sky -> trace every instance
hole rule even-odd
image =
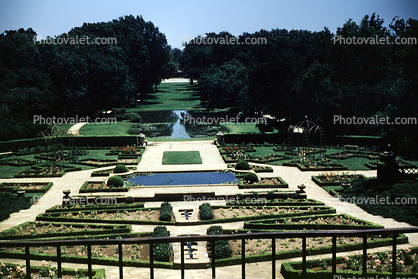
[[[26,29],[30,27],[42,38],[51,37],[66,33],[74,27],[79,27],[84,23],[107,22],[126,15],[142,15],[144,20],[153,22],[166,37],[169,45],[182,49],[182,43],[190,37],[195,37],[206,33],[226,31],[236,36],[240,35],[245,32],[252,33],[263,29],[267,30],[276,29],[300,29],[314,31],[320,31],[327,27],[333,33],[349,19],[359,23],[364,16],[375,13],[384,19],[386,27],[395,16],[406,19],[411,18],[418,19],[418,1],[414,0],[286,0],[212,0],[208,1],[196,0],[154,0],[120,0],[116,1],[104,0],[64,0],[60,1],[48,0],[0,0],[0,33],[9,30]]]

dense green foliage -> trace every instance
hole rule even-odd
[[[243,180],[248,182],[251,183],[255,183],[259,181],[259,179],[257,175],[257,174],[250,172],[246,174],[245,174],[243,178]]]
[[[369,202],[357,202],[357,205],[373,215],[379,215],[388,218],[392,218],[401,222],[406,222],[412,225],[418,225],[418,221],[416,217],[418,214],[418,181],[415,179],[408,179],[393,183],[385,183],[375,179],[362,179],[353,183],[353,185],[342,193],[342,199],[351,199],[352,202],[354,196],[358,201],[360,197],[364,200]]]
[[[117,165],[114,169],[114,173],[124,173],[129,171],[129,169],[124,165],[121,164]]]
[[[381,135],[386,136],[402,153],[413,151],[418,154],[413,142],[418,136],[418,130],[410,125],[346,125],[334,124],[334,115],[365,117],[390,117],[392,121],[396,117],[418,117],[418,49],[415,44],[340,44],[336,36],[344,38],[390,38],[391,43],[397,38],[418,38],[418,21],[413,19],[405,20],[396,18],[386,27],[383,20],[377,15],[365,16],[359,24],[349,20],[333,34],[327,28],[319,32],[296,30],[274,29],[270,31],[262,30],[251,34],[245,33],[239,37],[241,43],[247,38],[267,38],[267,44],[186,44],[181,61],[183,69],[192,77],[198,80],[202,104],[211,109],[228,106],[236,107],[244,116],[255,117],[265,114],[271,115],[276,120],[268,124],[258,125],[260,130],[271,131],[273,127],[283,132],[291,125],[303,120],[306,115],[326,129],[327,135],[346,134]],[[219,39],[234,36],[224,31],[218,34],[210,33],[205,36]]]
[[[170,243],[158,243],[154,244],[154,249],[153,253],[155,261],[165,261],[165,262],[169,261],[169,260],[171,256],[171,252]],[[165,226],[158,226],[154,228],[153,237],[170,237],[170,233]]]
[[[217,240],[219,241],[215,241],[215,251],[216,259],[229,258],[232,254],[232,250],[229,244],[228,240]],[[223,230],[222,226],[212,226],[207,229],[207,235],[221,235],[223,234]]]
[[[170,203],[166,201],[161,204],[160,215],[159,220],[162,221],[171,221],[172,215],[172,207]]]
[[[199,214],[200,220],[210,220],[214,218],[213,210],[212,209],[210,204],[208,203],[204,203],[199,206]]]
[[[238,161],[235,167],[235,169],[240,170],[250,170],[250,167],[248,162],[244,160],[239,160],[241,161]]]
[[[0,34],[0,125],[1,123],[0,136],[2,140],[30,137],[35,137],[44,126],[40,125],[33,125],[34,116],[50,117],[97,115],[101,111],[128,104],[137,99],[137,94],[143,94],[150,91],[167,75],[170,50],[164,34],[151,22],[146,22],[142,17],[129,15],[109,22],[93,23],[84,23],[82,27],[75,27],[66,34],[60,35],[56,38],[89,38],[90,43],[97,38],[108,38],[117,40],[107,44],[49,44],[36,41],[36,32],[31,29],[14,31],[10,30]]]
[[[26,197],[18,197],[15,195],[11,193],[7,192],[0,192],[0,221],[2,221],[8,218],[9,218],[10,214],[21,210],[30,208],[31,204],[30,198]]]
[[[108,186],[112,188],[119,188],[124,186],[124,182],[122,178],[119,176],[112,176],[108,179],[107,184]]]

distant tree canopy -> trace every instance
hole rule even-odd
[[[167,76],[167,71],[173,70],[169,66],[171,49],[168,45],[164,34],[151,22],[146,22],[142,17],[129,15],[109,22],[95,23],[84,23],[82,27],[77,27],[59,36],[63,38],[89,37],[89,41],[93,42],[95,38],[116,38],[116,44],[43,44],[33,41],[36,34],[32,29],[13,31],[6,31],[0,35],[0,139],[4,140],[35,136],[42,127],[32,123],[33,115],[51,116],[89,115],[127,104],[136,98],[136,94],[150,91]]]
[[[269,114],[278,119],[287,119],[283,129],[304,119],[305,115],[325,127],[330,134],[360,134],[389,136],[404,152],[413,146],[412,142],[418,138],[418,129],[416,125],[381,126],[377,125],[333,125],[333,115],[368,117],[378,116],[403,117],[418,117],[418,48],[416,44],[340,44],[336,39],[336,35],[345,38],[390,38],[391,43],[397,38],[418,37],[418,21],[413,19],[406,20],[394,18],[388,28],[383,25],[383,20],[377,14],[365,16],[359,24],[349,20],[333,34],[327,28],[319,32],[296,30],[274,29],[270,31],[262,30],[253,34],[245,33],[239,37],[241,43],[247,38],[267,38],[267,44],[208,44],[186,43],[181,61],[183,70],[191,77],[198,80],[202,102],[210,109],[233,106],[249,116],[254,115]],[[208,33],[206,38],[232,37],[230,33],[223,32],[218,34]]]

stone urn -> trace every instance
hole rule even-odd
[[[138,136],[139,144],[141,146],[143,146],[145,142],[145,135],[142,133],[141,132]]]
[[[17,191],[17,197],[24,197],[25,193],[25,191]]]
[[[63,192],[64,196],[63,199],[70,199],[71,198],[70,195],[71,191],[69,190],[64,190]]]
[[[300,185],[298,185],[297,188],[299,189],[298,192],[299,193],[305,193],[304,189],[306,188],[306,185],[302,184]]]
[[[222,143],[223,142],[224,134],[222,132],[218,132],[216,135],[216,138],[218,143]]]
[[[351,186],[351,183],[343,182],[345,183],[341,183],[341,185],[343,188],[343,190],[345,190]]]

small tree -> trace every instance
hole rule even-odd
[[[116,166],[114,170],[114,173],[124,173],[129,171],[129,169],[124,165],[120,164]]]
[[[250,183],[255,183],[259,181],[259,179],[257,175],[254,173],[250,172],[244,175],[246,176],[243,177],[244,181],[246,181]]]

